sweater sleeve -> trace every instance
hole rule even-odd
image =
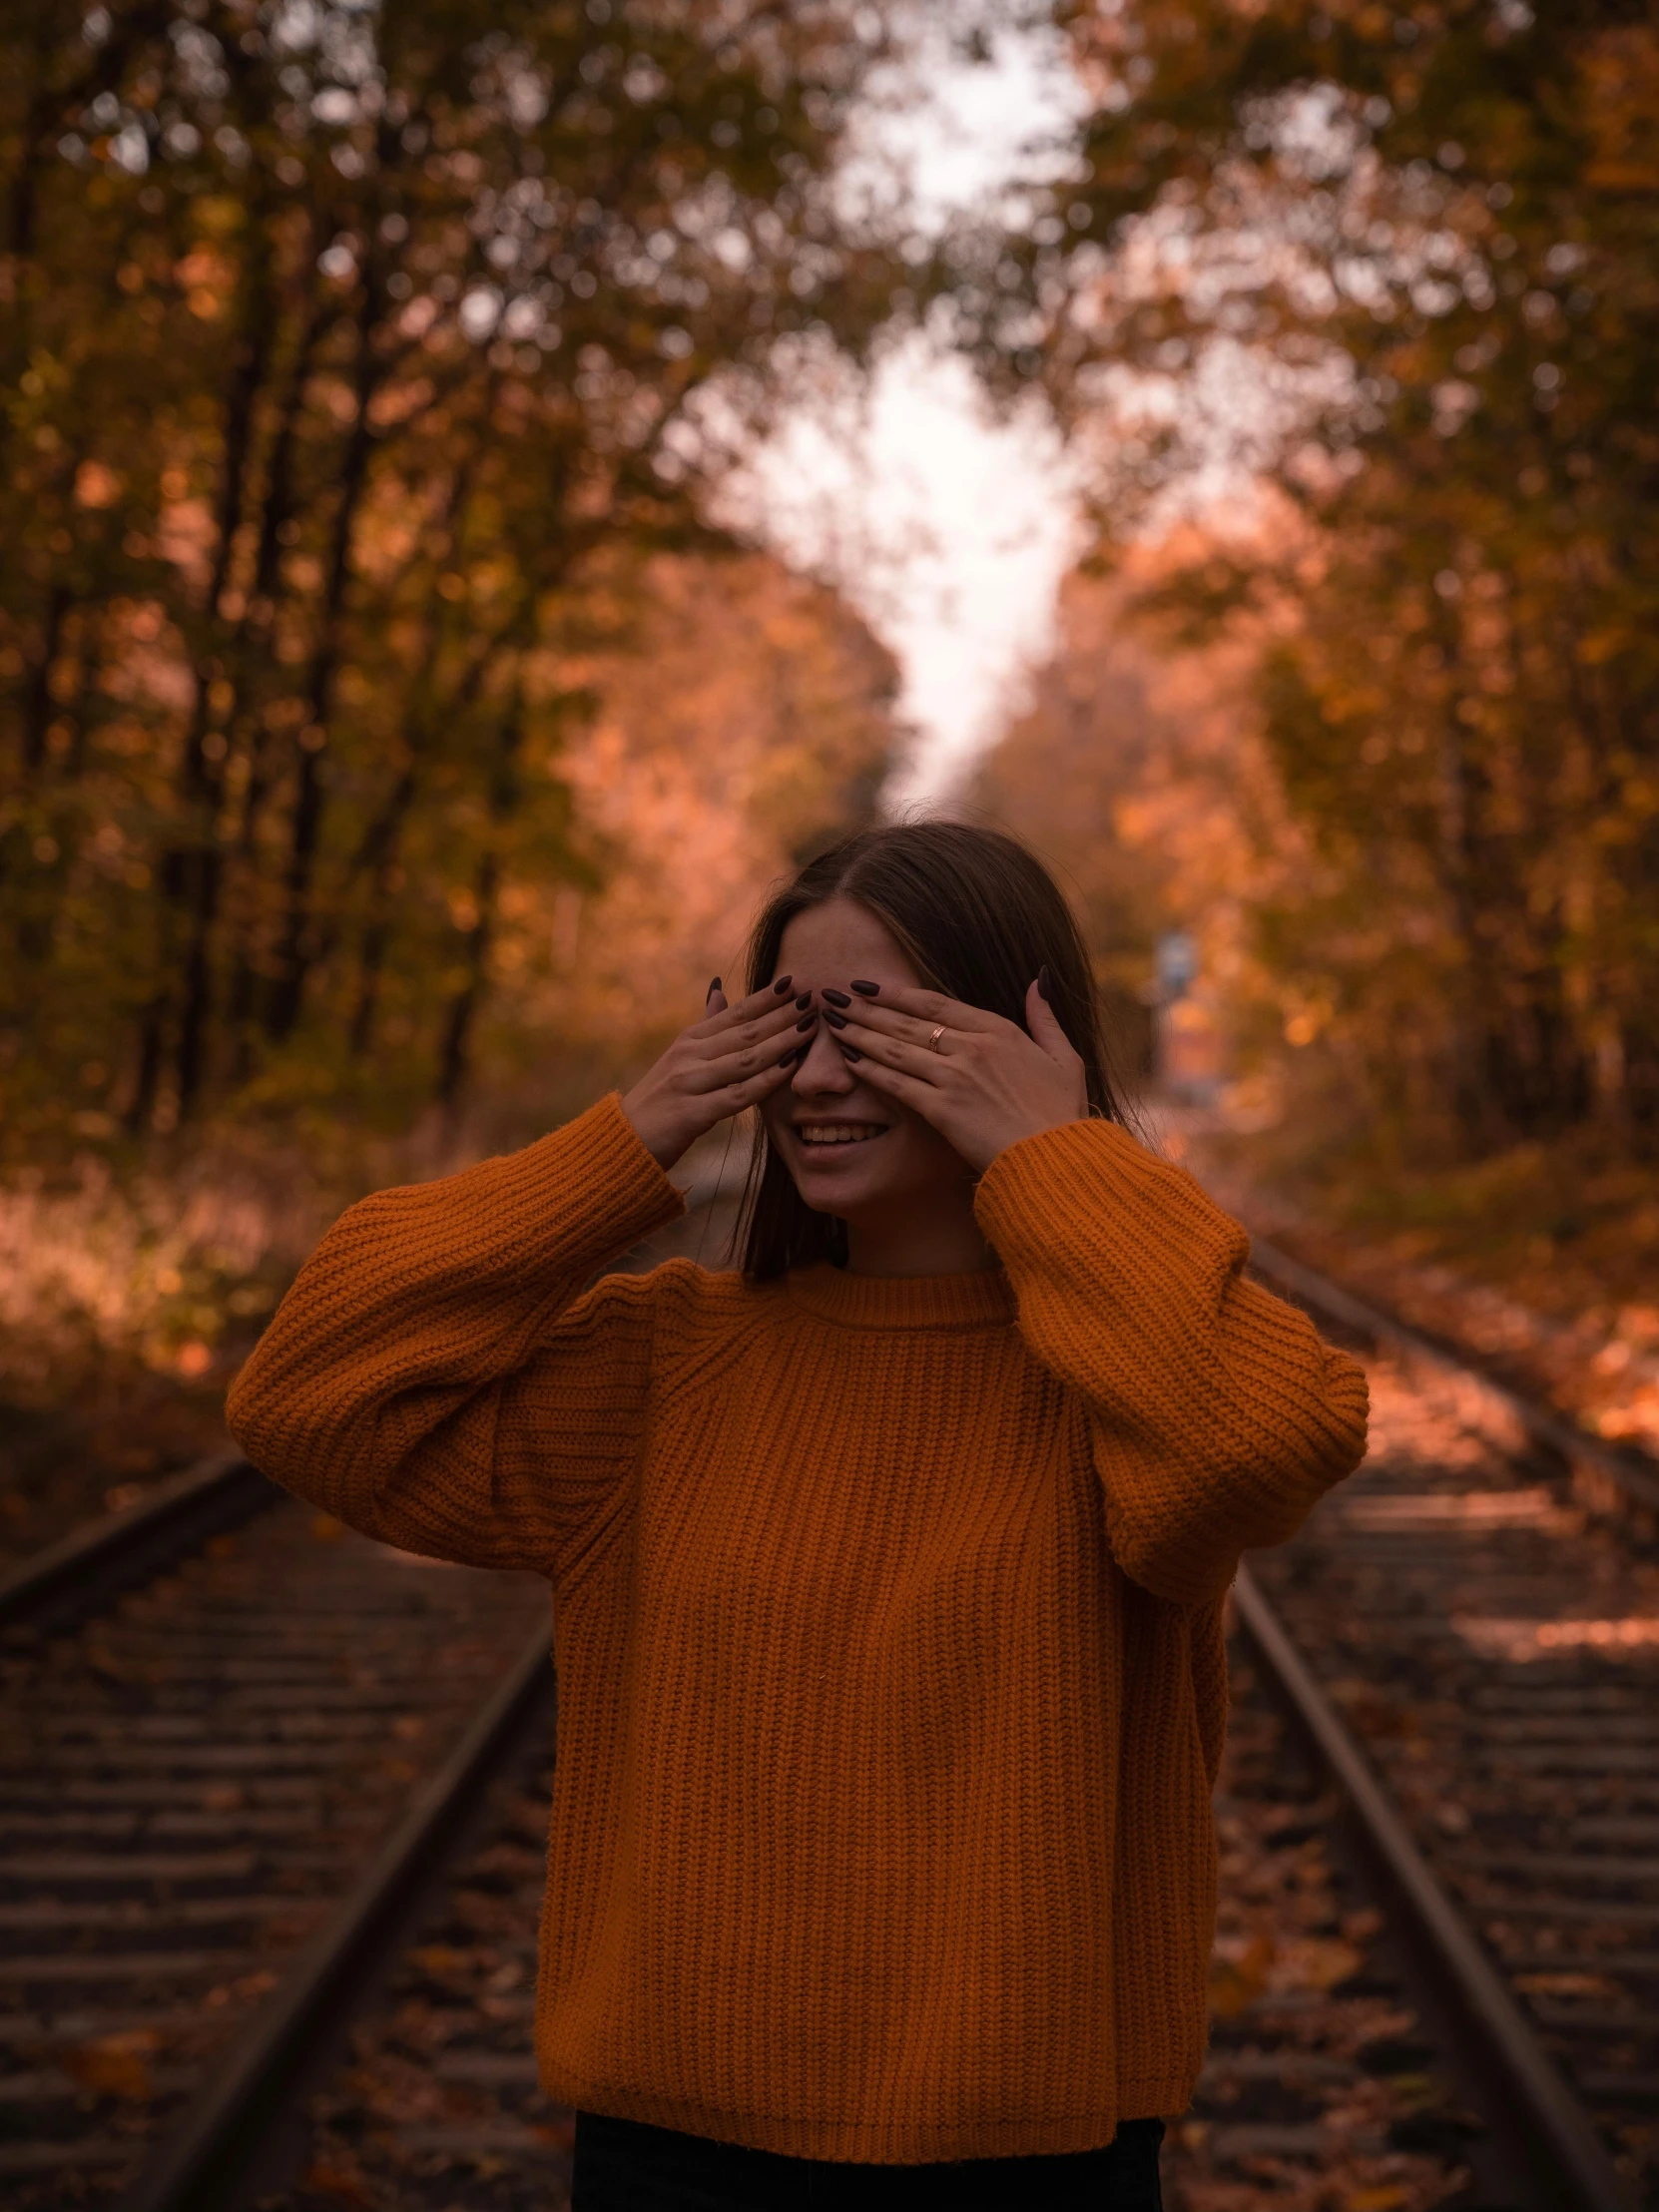
[[[1155,1595],[1184,1605],[1206,1602],[1227,1588],[1244,1548],[1280,1542],[1296,1530],[1319,1495],[1356,1467],[1365,1449],[1368,1384],[1357,1363],[1323,1342],[1310,1319],[1245,1276],[1249,1237],[1185,1172],[1155,1159],[1118,1126],[1091,1120],[1066,1125],[1007,1147],[981,1178],[975,1207],[981,1226],[1005,1265],[1017,1298],[1019,1327],[1032,1351],[1086,1404],[1114,1554],[1125,1572]]]
[[[480,1566],[554,1571],[584,1550],[636,1462],[647,1416],[654,1317],[649,1278],[612,1276],[580,1295],[598,1269],[684,1210],[682,1198],[644,1146],[613,1094],[572,1123],[518,1153],[434,1182],[384,1191],[349,1208],[308,1259],[231,1390],[227,1419],[251,1459],[271,1476],[360,1530],[409,1550]]]

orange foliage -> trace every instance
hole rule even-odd
[[[530,1028],[575,1044],[621,1051],[696,1017],[710,975],[740,973],[746,931],[762,892],[797,860],[868,814],[892,744],[891,702],[898,678],[890,656],[834,594],[758,555],[725,561],[661,557],[646,572],[642,621],[624,647],[561,669],[565,685],[589,684],[602,700],[592,725],[569,741],[558,768],[574,795],[578,846],[597,860],[604,882],[590,891],[565,882],[522,897],[518,926],[527,936],[545,932],[551,968],[528,1010]]]
[[[1030,704],[982,765],[970,796],[974,804],[1031,841],[1059,870],[1079,908],[1106,998],[1133,1034],[1129,1008],[1151,996],[1155,937],[1165,929],[1185,929],[1201,954],[1198,994],[1228,1036],[1234,1079],[1229,1103],[1248,1118],[1272,1117],[1279,1109],[1281,1040],[1314,1035],[1296,980],[1274,972],[1263,959],[1256,924],[1257,907],[1307,875],[1312,859],[1282,804],[1279,784],[1261,744],[1259,711],[1250,694],[1255,642],[1238,631],[1226,644],[1179,650],[1138,604],[1203,550],[1189,537],[1129,556],[1111,579],[1075,573],[1063,586],[1059,649],[1033,680]]]

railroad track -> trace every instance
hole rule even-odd
[[[1382,1911],[1373,1869],[1359,1850],[1326,1763],[1289,1711],[1276,1676],[1240,1632],[1231,1647],[1233,1708],[1216,1802],[1221,1888],[1211,1982],[1210,2050],[1191,2109],[1170,2131],[1163,2166],[1169,2212],[1241,2212],[1244,2206],[1370,2207],[1384,2212],[1479,2205],[1483,2212],[1527,2212],[1550,2199],[1536,2191],[1504,2130],[1489,2125],[1417,1958],[1402,1940],[1397,1917]]]
[[[1286,1257],[1258,1244],[1259,1270],[1367,1353],[1374,1394],[1372,1449],[1360,1473],[1323,1503],[1294,1541],[1251,1562],[1236,1593],[1242,1634],[1344,1797],[1362,1852],[1414,1945],[1483,2091],[1484,2104],[1517,2139],[1546,2188],[1546,2204],[1659,2207],[1659,1563],[1652,1549],[1659,1484],[1652,1470],[1582,1434]]]
[[[553,1695],[547,1591],[540,1579],[456,1569],[369,1542],[276,1489],[230,1448],[0,1580],[0,1664],[6,1691],[0,1737],[0,2204],[24,2212],[98,2203],[224,2209],[249,2154],[280,2120],[327,2018],[366,1987],[497,1767],[549,1732]],[[693,1189],[691,1217],[624,1265],[705,1247],[727,1199],[714,1182]]]
[[[541,1587],[409,1560],[361,1542],[226,1463],[0,1588],[10,1734],[0,1756],[0,2203],[24,2208],[117,2202],[137,2212],[292,2202],[557,2204],[567,2168],[568,2118],[541,2105],[527,2049],[551,1682]],[[1332,2162],[1372,2161],[1342,2201],[1406,2211],[1447,2200],[1470,2161],[1491,2206],[1519,2212],[1659,2203],[1659,1576],[1641,1553],[1652,1501],[1613,1459],[1274,1254],[1264,1270],[1368,1351],[1378,1401],[1378,1443],[1367,1469],[1240,1583],[1241,1705],[1222,1801],[1223,1835],[1285,1864],[1302,1935],[1281,1940],[1226,1905],[1215,2049],[1195,2113],[1171,2139],[1172,2188],[1195,2207],[1241,2180],[1295,2195]],[[457,2198],[457,2169],[483,2193]]]
[[[31,1621],[16,1600],[4,1635],[8,1720],[0,1754],[0,2193],[19,2208],[97,2201],[124,2188],[212,2082],[228,2043],[251,2030],[290,1974],[313,1974],[362,1876],[395,1837],[422,1782],[444,1781],[483,1712],[549,1667],[546,1592],[534,1579],[468,1573],[406,1558],[354,1536],[290,1499],[254,1493],[233,1464],[197,1501],[217,1521],[240,1492],[247,1517],[206,1536],[183,1515],[170,1532],[183,1554],[165,1571],[70,1628]],[[47,1610],[61,1610],[72,1596],[60,1579]]]
[[[1453,2199],[1485,2147],[1458,2083],[1423,2040],[1408,1971],[1395,1954],[1366,1876],[1345,1850],[1338,1803],[1317,1760],[1301,1754],[1258,1669],[1240,1657],[1235,1718],[1218,1805],[1229,1881],[1217,1974],[1212,2054],[1192,2113],[1174,2133],[1167,2163],[1172,2208],[1239,2204],[1238,2184],[1272,2186],[1276,2176],[1300,2174],[1323,2193],[1282,2201],[1412,2209]],[[532,1756],[498,1784],[487,1818],[336,2046],[341,2055],[314,2075],[304,2125],[278,2147],[226,2212],[317,2212],[321,2204],[563,2212],[574,2118],[541,2096],[529,2044],[549,1774]],[[1535,2201],[1504,2189],[1501,2168],[1479,2201],[1490,2209]]]

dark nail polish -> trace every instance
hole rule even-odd
[[[1050,1001],[1051,996],[1049,971],[1045,963],[1040,967],[1037,982],[1037,987],[1041,998],[1046,1002]]]
[[[793,976],[788,974],[776,980],[773,986],[775,993],[781,997],[788,995],[793,982]]]
[[[798,1032],[805,1032],[813,1028],[817,1019],[816,1015],[809,1014],[799,1021],[796,1026]]]
[[[783,1054],[776,1064],[781,1068],[789,1067],[799,1056],[799,1048],[793,1047]]]
[[[844,1042],[840,1042],[840,1049],[844,1058],[850,1061],[860,1061],[863,1055],[859,1050]]]
[[[825,986],[821,991],[822,997],[831,1005],[841,1009],[850,1005],[851,1001],[846,993]]]
[[[714,994],[722,989],[722,978],[718,975],[711,980],[706,995],[706,1003]]]
[[[845,1017],[832,1009],[827,1008],[824,1014],[824,1018],[829,1025],[837,1030],[847,1026]]]
[[[878,994],[879,985],[873,981],[854,979],[851,983],[851,990],[867,997],[872,997]]]
[[[795,1004],[798,1011],[805,1011],[810,1007],[812,1000],[812,993],[808,991],[797,997]]]

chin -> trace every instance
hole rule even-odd
[[[783,1157],[804,1202],[815,1210],[842,1219],[890,1199],[908,1196],[915,1180],[903,1155],[907,1149],[899,1132],[891,1130],[863,1145],[828,1148],[808,1147],[791,1137],[782,1146]]]
[[[833,1153],[826,1159],[792,1144],[784,1156],[802,1199],[813,1210],[845,1222],[889,1220],[897,1213],[907,1214],[918,1204],[949,1195],[959,1178],[941,1173],[938,1161],[926,1156],[918,1160],[896,1131],[877,1141],[863,1157],[837,1160]]]
[[[816,1211],[843,1220],[904,1195],[901,1178],[895,1187],[887,1178],[869,1172],[872,1163],[839,1170],[811,1161],[798,1165],[791,1163],[796,1186],[805,1203]]]

